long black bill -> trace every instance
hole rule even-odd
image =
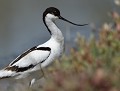
[[[76,24],[66,19],[61,16],[59,16],[59,19],[63,20],[72,24],[78,26],[84,26],[89,24]]]

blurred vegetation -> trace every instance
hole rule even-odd
[[[113,24],[104,24],[99,33],[99,39],[96,40],[94,36],[94,34],[92,34],[91,38],[87,41],[82,37],[79,35],[78,34],[77,43],[77,49],[71,49],[71,52],[69,56],[65,56],[65,55],[61,58],[60,62],[56,60],[52,67],[51,65],[45,73],[47,77],[47,84],[46,82],[43,88],[43,91],[120,91],[120,17],[118,13],[114,12],[112,12],[111,15],[113,19]]]

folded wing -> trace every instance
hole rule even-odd
[[[28,70],[33,68],[38,64],[44,62],[49,56],[51,52],[51,49],[48,47],[36,47],[36,46],[26,51],[21,55],[19,56],[5,68],[1,70],[0,71],[0,78],[7,78],[13,76],[14,76],[20,72],[28,71]]]

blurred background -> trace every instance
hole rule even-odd
[[[67,1],[63,0],[0,0],[0,68],[1,68],[6,65],[10,62],[20,54],[24,52],[26,50],[36,45],[46,42],[50,37],[50,35],[43,23],[42,18],[42,14],[46,8],[53,6],[57,8],[61,11],[61,15],[69,20],[73,22],[82,24],[87,23],[92,23],[96,25],[98,27],[102,24],[100,23],[111,21],[111,18],[108,17],[109,12],[118,8],[114,6],[113,0],[71,0]],[[74,43],[76,36],[78,32],[82,35],[83,35],[88,39],[90,34],[92,30],[91,30],[90,26],[80,27],[76,27],[58,19],[57,24],[64,34],[67,48],[66,47],[66,52],[70,52],[67,50],[71,47],[74,47]]]
[[[95,32],[95,37],[98,38],[98,33],[100,29],[101,26],[106,22],[108,22],[113,23],[110,14],[112,11],[116,11],[120,12],[118,8],[115,4],[119,3],[118,0],[68,0],[70,1],[64,0],[0,0],[0,68],[4,67],[5,66],[26,50],[32,47],[43,43],[47,41],[50,37],[50,35],[43,23],[42,19],[42,15],[45,9],[52,6],[58,8],[61,12],[61,16],[75,23],[82,24],[90,23],[89,24],[91,25],[87,26],[81,27],[74,26],[58,19],[56,22],[58,26],[61,30],[62,31],[65,38],[65,42],[66,48],[65,53],[69,55],[70,48],[75,48],[76,42],[75,42],[78,32],[88,40],[90,39],[90,36],[93,31],[94,25],[97,30],[99,30]],[[19,84],[20,89],[16,88],[17,84],[15,82],[15,87],[13,83],[6,80],[1,80],[3,81],[0,81],[0,91],[8,91],[13,91],[14,90],[10,90],[10,84],[11,86],[12,84],[16,90],[15,91],[20,91],[18,90],[23,89],[23,86]],[[96,56],[95,60],[98,57]],[[110,91],[114,91],[113,90],[110,90]],[[107,91],[109,91],[108,90],[104,90]],[[114,90],[115,91],[117,91],[118,90]],[[109,51],[109,46],[108,49]]]

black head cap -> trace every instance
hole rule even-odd
[[[43,14],[43,21],[50,33],[51,33],[51,32],[46,24],[45,19],[45,18],[47,14],[51,14],[58,17],[60,19],[72,24],[78,26],[84,26],[89,24],[77,24],[70,21],[66,19],[61,16],[60,17],[60,12],[57,8],[53,7],[50,7],[46,9]]]
[[[60,12],[57,8],[53,7],[50,7],[46,9],[43,14],[43,17],[44,19],[47,14],[52,14],[59,17],[60,16]]]

